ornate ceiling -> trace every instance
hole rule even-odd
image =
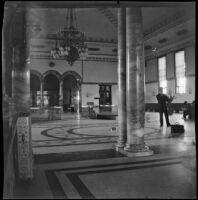
[[[145,51],[147,55],[153,54],[153,47],[158,49],[171,46],[172,45],[195,41],[195,5],[184,3],[162,3],[164,2],[156,3],[146,3],[142,2],[136,5],[142,7],[143,26],[143,30],[145,41]],[[77,19],[78,29],[84,32],[88,42],[107,43],[115,49],[117,42],[117,9],[115,6],[111,6],[111,1],[108,6],[107,3],[94,8],[94,4],[88,4],[86,0],[84,3],[80,2],[80,7],[75,8]],[[65,24],[66,10],[67,5],[76,7],[75,6],[74,2],[69,1],[67,2],[59,2],[56,4],[52,2],[42,2],[38,5],[30,6],[29,15],[29,26],[33,31],[32,38],[46,38],[50,39],[54,38],[54,35],[59,28],[63,28]]]

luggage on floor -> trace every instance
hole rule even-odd
[[[184,134],[185,130],[184,129],[184,125],[182,125],[176,122],[176,123],[171,125],[171,135],[174,137],[176,137],[180,135]]]

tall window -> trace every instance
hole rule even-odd
[[[179,51],[175,53],[175,60],[176,76],[176,93],[182,94],[185,93],[185,86],[186,82],[185,73],[185,54],[183,53],[186,53],[182,50],[183,51]]]
[[[159,87],[162,87],[163,89],[163,93],[166,94],[167,92],[167,87],[166,72],[166,58],[165,56],[163,57],[158,58],[158,65],[159,81]]]

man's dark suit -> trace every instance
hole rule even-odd
[[[166,95],[164,94],[158,94],[156,97],[158,101],[159,108],[160,118],[160,125],[163,126],[163,113],[164,113],[166,121],[167,126],[170,126],[169,120],[167,107],[166,103],[172,100]]]

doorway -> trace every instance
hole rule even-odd
[[[80,107],[80,90],[79,79],[74,75],[70,73],[65,75],[63,81],[63,111],[66,112],[75,112],[79,111]]]
[[[44,101],[44,107],[57,106],[59,106],[59,81],[57,77],[53,74],[49,74],[45,76],[44,81],[44,88],[43,86],[44,93],[44,97],[43,95]]]
[[[100,112],[106,111],[111,112],[112,110],[111,103],[112,105],[112,98],[111,89],[111,85],[100,85],[99,90],[99,96],[100,94],[99,101],[99,106]]]

